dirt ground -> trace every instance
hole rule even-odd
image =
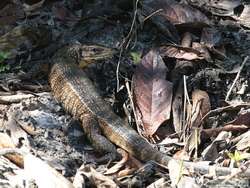
[[[250,53],[250,18],[247,13],[250,13],[250,4],[246,1],[218,1],[165,1],[161,0],[151,1],[101,1],[97,0],[87,1],[55,1],[35,0],[13,1],[3,0],[0,5],[0,148],[16,148],[29,153],[47,163],[70,182],[74,182],[74,187],[168,187],[172,186],[181,187],[249,187],[249,173],[244,179],[239,177],[249,165],[250,92],[250,66],[248,57]],[[97,159],[103,155],[96,151],[86,137],[80,123],[71,116],[53,96],[48,81],[48,77],[52,55],[64,45],[79,43],[87,45],[99,45],[114,49],[116,53],[108,58],[88,63],[84,70],[104,100],[111,105],[114,112],[125,120],[140,134],[162,152],[181,160],[198,161],[204,164],[215,164],[220,167],[241,167],[241,171],[231,175],[203,174],[182,170],[181,164],[167,167],[152,162],[141,161],[125,152],[120,150],[122,158],[106,163],[98,163]],[[145,125],[144,119],[138,119],[138,108],[144,105],[144,99],[136,95],[137,91],[153,97],[157,95],[151,86],[142,87],[145,77],[155,79],[156,66],[145,58],[152,50],[161,56],[166,70],[162,79],[171,83],[171,88],[159,87],[167,89],[170,107],[167,112],[170,117],[157,124]],[[14,160],[2,154],[0,149],[0,187],[43,187],[47,184],[39,184],[39,170],[44,168],[30,159],[24,159],[29,167],[34,165],[33,179],[26,174],[22,161],[15,155]],[[150,101],[150,109],[156,103],[162,99],[157,97]],[[153,112],[142,116],[160,117],[161,113]],[[149,72],[139,68],[144,63],[149,63]],[[164,101],[156,108],[165,113]],[[148,127],[156,126],[152,135],[148,135]],[[179,169],[177,174],[173,171]]]

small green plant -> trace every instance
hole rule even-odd
[[[135,52],[131,52],[130,54],[134,63],[134,64],[138,64],[141,60],[141,53]]]
[[[3,72],[9,70],[10,68],[9,64],[5,64],[3,63],[5,59],[6,60],[8,58],[10,54],[2,51],[0,51],[0,72]]]
[[[234,160],[239,167],[239,162],[245,159],[249,159],[250,157],[250,153],[242,153],[242,154],[237,151],[233,152],[235,153],[227,153],[228,156],[233,162]]]
[[[0,51],[0,63],[1,63],[6,59],[8,58],[10,54],[2,51]]]

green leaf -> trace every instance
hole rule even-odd
[[[130,54],[133,60],[134,64],[138,64],[141,60],[141,53],[135,52],[131,52]]]
[[[241,154],[240,152],[236,151],[233,153],[227,153],[228,157],[232,160],[236,161],[237,162],[242,161],[242,160],[250,158],[250,154],[249,153],[245,153]]]
[[[0,63],[1,63],[6,59],[9,57],[10,53],[6,52],[0,51]]]

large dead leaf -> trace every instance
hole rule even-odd
[[[171,22],[172,24],[180,26],[198,27],[202,27],[210,24],[209,20],[208,19],[203,13],[196,9],[186,4],[182,4],[173,0],[157,0],[151,1],[153,0],[146,0],[148,1],[144,1],[144,4],[153,9],[153,12],[157,11],[159,12],[155,15],[163,17]]]
[[[172,99],[172,83],[165,79],[166,73],[168,70],[163,61],[160,55],[155,51],[150,51],[142,60],[138,65],[133,78],[133,83],[134,99],[135,103],[138,122],[141,122],[144,129],[144,133],[148,136],[152,136],[156,131],[162,123],[170,118],[171,105]]]
[[[204,91],[196,89],[192,93],[192,105],[189,105],[187,109],[187,118],[188,126],[191,130],[192,129],[190,134],[188,137],[185,147],[185,151],[187,151],[191,157],[192,153],[193,155],[193,151],[195,151],[195,155],[197,158],[198,154],[198,147],[200,144],[202,140],[201,139],[201,130],[197,128],[202,126],[202,119],[211,109],[210,101],[209,98],[208,94]],[[189,107],[192,106],[191,108]]]
[[[168,45],[160,47],[159,51],[160,51],[161,56],[165,57],[169,57],[178,59],[191,60],[197,60],[204,59],[204,58],[201,52],[197,50],[190,47],[185,47],[174,45]]]

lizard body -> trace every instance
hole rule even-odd
[[[75,53],[78,49],[72,48],[74,50],[70,52],[69,46],[58,51],[53,58],[53,66],[49,76],[49,80],[52,91],[57,100],[61,102],[66,110],[76,118],[80,120],[83,128],[88,138],[96,149],[102,152],[110,153],[109,154],[110,159],[114,159],[115,148],[108,140],[112,142],[140,159],[144,161],[149,160],[154,160],[160,162],[161,158],[163,158],[163,154],[159,152],[154,148],[145,140],[137,134],[137,132],[125,124],[127,123],[114,113],[109,105],[105,103],[87,76],[85,72],[78,68],[76,64],[78,54],[72,55],[71,52]],[[101,131],[105,136],[105,137],[101,135]]]
[[[63,104],[64,108],[76,118],[80,120],[83,128],[85,132],[95,148],[101,152],[109,154],[109,159],[114,159],[115,147],[112,143],[113,143],[125,150],[137,158],[143,161],[148,161],[152,160],[167,166],[170,161],[181,162],[182,166],[196,173],[207,174],[213,172],[214,175],[228,175],[233,173],[231,172],[239,172],[237,176],[246,177],[250,177],[250,169],[243,172],[238,168],[216,167],[200,163],[180,161],[160,152],[144,139],[136,133],[137,132],[125,124],[127,123],[114,113],[109,105],[103,101],[91,81],[87,76],[76,64],[81,58],[81,46],[77,45],[75,46],[67,46],[60,49],[52,58],[53,64],[49,77],[51,88],[55,98]],[[106,160],[105,158],[100,160]]]

